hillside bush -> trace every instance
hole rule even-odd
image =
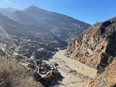
[[[20,64],[19,63],[19,62],[14,59],[0,58],[0,87],[41,87],[43,86],[39,83],[35,82],[31,76],[31,75],[28,71],[27,73],[27,68],[23,66]]]

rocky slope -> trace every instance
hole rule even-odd
[[[116,87],[116,61],[114,61],[106,68],[105,72],[104,72],[100,75],[96,76],[95,79],[91,81],[88,85],[88,87]]]
[[[82,33],[79,37],[75,38],[70,42],[68,47],[67,50],[67,56],[69,56],[75,59],[77,59],[82,62],[92,67],[96,67],[98,66],[105,67],[109,64],[108,60],[113,59],[110,57],[115,57],[116,55],[116,44],[115,46],[116,42],[116,17],[113,18],[108,20],[107,21],[95,24],[87,29],[87,30]]]

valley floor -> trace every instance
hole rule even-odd
[[[89,67],[84,64],[83,64],[76,60],[69,58],[66,56],[65,55],[65,50],[61,50],[59,51],[54,55],[52,59],[48,60],[52,63],[57,63],[58,65],[58,69],[62,76],[64,77],[62,81],[58,83],[61,83],[57,86],[55,87],[82,87],[83,84],[84,86],[84,84],[89,82],[90,78],[95,77],[96,75],[97,70],[94,69]]]

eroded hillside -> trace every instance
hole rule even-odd
[[[100,75],[96,76],[95,79],[90,82],[88,87],[116,87],[116,61],[114,61],[106,68],[105,72],[104,72]]]
[[[77,59],[82,62],[92,67],[103,66],[101,67],[106,67],[108,65],[108,61],[110,57],[115,57],[116,55],[116,44],[115,46],[116,42],[116,17],[113,18],[104,22],[95,24],[82,33],[79,37],[76,38],[71,41],[67,49],[67,55],[75,59]]]

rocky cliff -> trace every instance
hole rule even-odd
[[[69,56],[75,59],[77,59],[82,62],[90,66],[95,67],[100,66],[105,67],[109,64],[109,60],[113,58],[110,57],[115,57],[116,55],[116,44],[115,46],[116,42],[116,17],[113,18],[108,20],[107,21],[95,24],[87,29],[87,30],[82,33],[79,37],[75,38],[70,42],[68,47],[67,50],[67,56]]]
[[[94,80],[93,80],[89,83],[88,87],[116,87],[116,61],[114,61],[106,68],[105,72],[104,72],[100,75],[96,76]]]

